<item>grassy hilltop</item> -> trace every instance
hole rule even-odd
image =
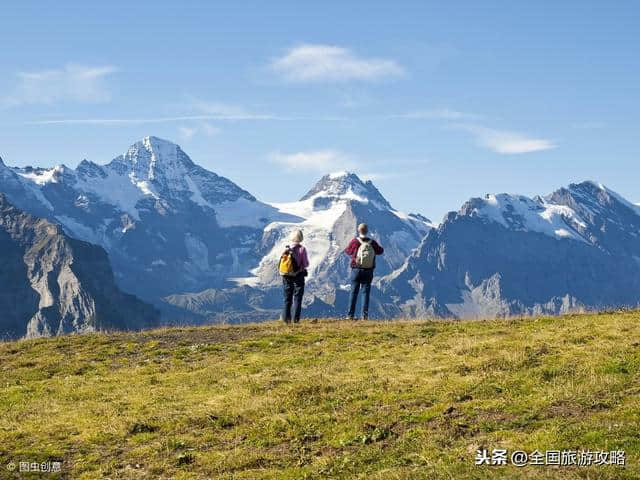
[[[139,333],[100,334],[0,343],[0,478],[286,479],[290,478],[457,479],[471,478],[640,479],[640,312],[621,313],[481,322],[305,323],[294,328],[273,322],[259,325],[165,329]],[[481,447],[531,450],[626,450],[626,466],[556,467],[474,466],[476,450]],[[56,460],[62,460],[62,474],[19,474],[4,468],[10,462]]]

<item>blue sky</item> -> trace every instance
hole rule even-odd
[[[545,194],[569,182],[596,179],[635,202],[640,201],[639,177],[640,77],[640,5],[636,2],[545,1],[427,2],[223,2],[58,2],[54,8],[41,2],[7,2],[0,8],[4,26],[0,33],[0,154],[8,165],[76,165],[83,157],[104,164],[142,137],[150,134],[178,142],[195,162],[228,177],[264,201],[288,201],[301,197],[324,172],[348,169],[372,179],[396,209],[421,212],[438,222],[447,211],[457,210],[466,199],[490,192]]]

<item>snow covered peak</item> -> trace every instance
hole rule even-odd
[[[339,171],[337,172],[333,172],[329,174],[329,177],[333,180],[341,179],[350,175],[350,172],[344,171]]]
[[[145,194],[160,198],[180,196],[180,192],[193,191],[190,175],[198,168],[177,144],[152,136],[147,136],[129,147],[126,153],[117,157],[104,167],[108,170],[120,176],[127,176],[132,184]],[[90,166],[84,163],[80,165],[85,168]]]
[[[585,181],[577,184],[571,184],[566,188],[562,188],[546,197],[546,201],[554,203],[558,203],[569,206],[584,215],[589,216],[604,214],[610,219],[620,207],[631,210],[635,214],[640,215],[640,207],[627,200],[621,195],[600,183],[592,181]]]
[[[620,195],[597,182],[586,181],[565,186],[544,197],[537,196],[533,199],[520,195],[498,194],[489,194],[482,198],[473,198],[464,205],[458,214],[465,216],[477,217],[499,224],[513,231],[527,231],[543,233],[556,238],[566,238],[593,243],[606,231],[610,232],[613,228],[636,233],[639,224],[640,207],[628,201]]]
[[[140,145],[148,152],[149,152],[156,162],[171,162],[176,160],[181,151],[184,156],[183,161],[185,161],[189,164],[193,164],[190,159],[181,149],[178,145],[170,141],[151,136],[147,136],[140,141],[135,143],[130,149],[134,148],[138,149]]]
[[[572,183],[565,189],[575,195],[582,197],[589,197],[594,198],[599,196],[604,192],[608,192],[608,189],[602,184],[598,182],[589,180],[579,183]]]
[[[301,201],[320,198],[331,200],[348,200],[363,203],[370,203],[378,209],[392,209],[391,205],[382,195],[370,180],[363,182],[355,173],[347,172],[338,172],[329,174],[323,176],[308,193],[301,198]]]
[[[49,169],[28,167],[20,168],[16,167],[12,170],[17,174],[26,179],[30,180],[36,184],[41,186],[50,183],[58,183],[62,176],[69,170],[63,165],[59,165]]]
[[[116,167],[122,173],[128,172],[139,181],[153,181],[164,183],[179,178],[192,168],[194,164],[178,145],[166,140],[151,136],[148,136],[131,145],[125,155],[118,157],[111,162],[110,166]]]
[[[569,206],[551,203],[539,197],[535,200],[522,195],[512,195],[504,194],[487,194],[484,198],[473,198],[463,206],[459,213],[471,217],[479,217],[489,221],[497,223],[510,230],[528,232],[536,232],[560,239],[569,238],[580,241],[584,241],[582,233],[586,227],[584,220]]]
[[[128,158],[135,161],[140,155],[140,152],[145,151],[155,158],[156,161],[165,160],[169,160],[175,158],[180,147],[176,144],[167,140],[152,136],[147,136],[136,142],[129,147],[127,154]]]

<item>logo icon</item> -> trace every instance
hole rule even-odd
[[[14,471],[16,468],[16,464],[12,462],[11,462],[7,464],[6,468],[10,471]]]

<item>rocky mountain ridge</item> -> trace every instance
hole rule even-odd
[[[260,320],[277,316],[281,300],[277,260],[294,230],[303,230],[311,261],[304,306],[308,315],[342,315],[348,292],[349,260],[342,252],[361,221],[371,224],[371,233],[385,248],[385,254],[378,259],[374,309],[379,317],[434,315],[459,318],[537,313],[560,313],[572,310],[639,304],[640,227],[640,208],[604,186],[594,182],[575,183],[545,196],[530,198],[520,195],[492,194],[468,200],[457,212],[451,212],[437,225],[420,215],[398,212],[371,181],[364,181],[352,172],[325,174],[298,202],[264,203],[231,181],[195,164],[177,144],[147,136],[105,166],[84,160],[74,170],[62,165],[52,168],[10,168],[0,162],[0,189],[12,203],[32,214],[60,224],[67,235],[102,246],[109,253],[118,286],[161,307],[166,321],[191,322]]]
[[[640,209],[603,185],[588,181],[560,189],[545,197],[529,198],[517,195],[489,195],[467,201],[459,211],[449,213],[441,224],[427,235],[417,250],[410,255],[402,267],[381,280],[380,287],[384,300],[379,309],[387,315],[434,315],[459,318],[503,316],[518,314],[555,314],[582,309],[602,309],[621,306],[634,307],[640,304]]]
[[[66,236],[60,226],[17,209],[0,192],[0,300],[0,310],[2,314],[0,325],[0,338],[36,337],[107,330],[148,328],[159,324],[159,312],[131,295],[123,293],[116,287],[107,255],[103,248]]]

